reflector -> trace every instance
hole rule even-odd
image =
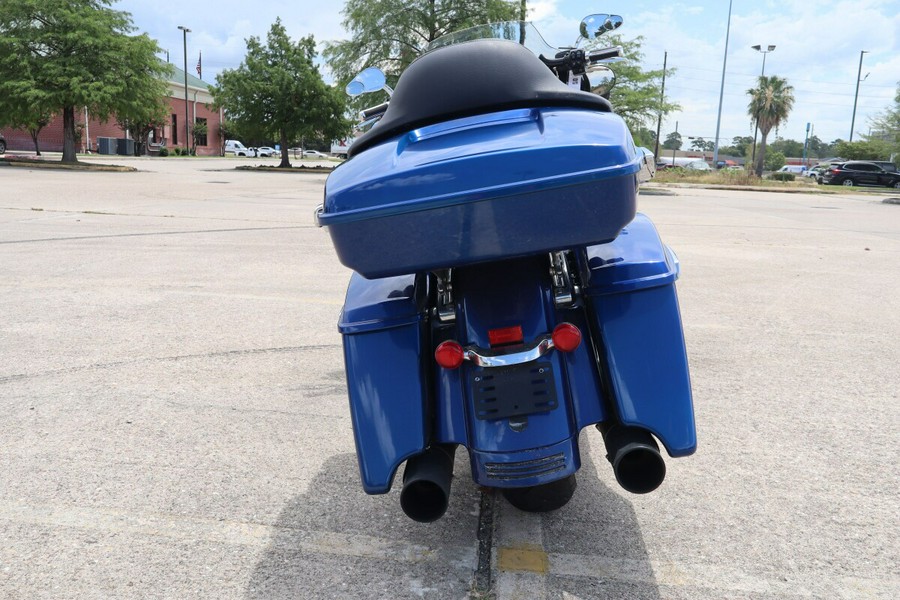
[[[555,348],[562,352],[572,352],[579,346],[582,336],[580,331],[575,325],[565,322],[556,326],[552,334],[552,340]]]
[[[455,341],[449,340],[442,343],[436,348],[434,356],[437,363],[442,367],[446,369],[455,369],[461,366],[464,359],[464,351],[461,345]]]

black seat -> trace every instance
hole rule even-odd
[[[591,93],[574,90],[563,83],[530,51],[517,43],[503,40],[487,39],[467,42],[438,49],[424,55],[412,63],[400,78],[385,114],[377,124],[353,143],[348,153],[352,156],[389,138],[420,127],[456,118],[517,108],[568,106],[610,112],[611,106],[607,100]]]

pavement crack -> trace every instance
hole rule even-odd
[[[253,349],[230,350],[214,352],[158,357],[145,357],[76,366],[60,369],[54,369],[31,373],[23,373],[0,376],[0,384],[16,381],[61,375],[93,370],[109,369],[144,363],[165,362],[172,362],[210,358],[243,356],[262,354],[290,353],[294,352],[340,348],[340,344],[315,344],[309,345]]]

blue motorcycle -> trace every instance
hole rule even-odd
[[[363,489],[371,495],[389,492],[398,467],[405,462],[400,506],[411,519],[426,523],[442,517],[448,505],[455,453],[460,445],[467,450],[475,483],[498,489],[520,510],[539,511],[558,509],[572,497],[580,462],[578,435],[591,424],[601,431],[616,479],[630,493],[650,493],[662,483],[666,470],[657,439],[671,457],[689,456],[697,448],[690,382],[675,285],[680,265],[647,217],[635,212],[638,187],[653,167],[605,96],[613,77],[607,65],[621,54],[621,47],[553,49],[528,23],[512,22],[479,26],[440,38],[402,74],[394,90],[388,89],[381,71],[368,68],[347,87],[351,95],[385,88],[392,92],[390,102],[364,112],[375,124],[350,146],[350,159],[330,174],[316,221],[327,228],[341,262],[353,270],[339,324],[343,339],[350,407]],[[593,14],[581,23],[581,37],[596,45],[598,37],[622,24],[621,16]]]

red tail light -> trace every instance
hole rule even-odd
[[[562,352],[573,352],[581,343],[582,335],[579,329],[571,323],[564,322],[556,326],[552,334],[552,340],[555,348]]]
[[[521,326],[511,326],[511,327],[492,329],[488,331],[488,335],[490,346],[493,347],[518,343],[522,343],[524,339]]]
[[[436,348],[434,356],[437,363],[442,367],[446,369],[456,369],[460,367],[464,359],[465,352],[461,345],[455,341],[450,340],[442,343]]]

